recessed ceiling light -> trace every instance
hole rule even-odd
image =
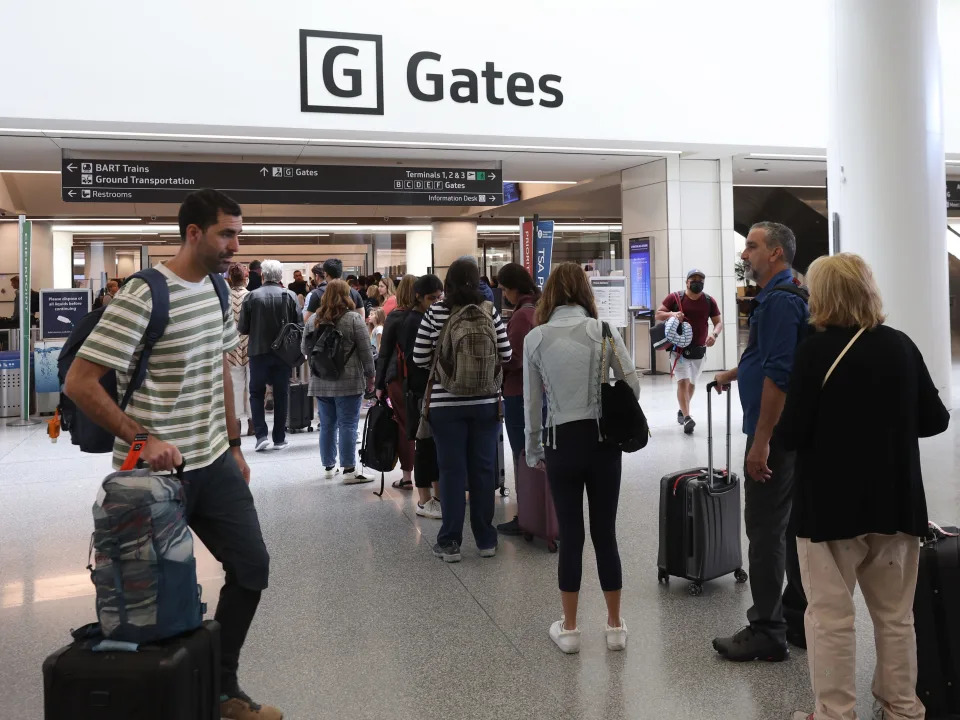
[[[777,159],[800,160],[815,160],[824,161],[828,158],[824,155],[785,153],[751,153],[748,157],[756,159]]]
[[[61,170],[39,170],[17,169],[1,169],[0,173],[13,174],[61,174]]]

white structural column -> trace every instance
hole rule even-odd
[[[426,274],[432,265],[432,247],[433,237],[431,231],[419,231],[406,232],[406,258],[407,272],[419,276]]]
[[[454,221],[433,221],[432,226],[434,272],[441,280],[445,279],[447,269],[453,261],[465,255],[476,256],[478,244],[477,239],[477,222],[472,220],[458,220]]]
[[[705,368],[710,369],[730,368],[737,363],[737,324],[733,211],[732,164],[730,157],[717,160],[682,160],[676,156],[652,161],[623,171],[621,177],[624,256],[629,257],[630,238],[650,237],[652,258],[652,304],[655,309],[670,292],[684,290],[688,270],[696,268],[706,273],[705,290],[719,305],[725,328],[716,346],[708,351]],[[638,323],[636,351],[637,367],[649,368],[649,338]],[[657,353],[659,370],[669,370],[667,353]]]
[[[948,402],[950,386],[950,342],[947,253],[945,239],[946,207],[940,41],[938,35],[938,0],[831,0],[830,142],[828,149],[828,203],[830,213],[839,215],[839,249],[862,255],[872,267],[884,299],[888,324],[907,333],[920,348],[936,385]]]

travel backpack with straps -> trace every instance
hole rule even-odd
[[[361,447],[359,455],[362,466],[381,473],[381,489],[374,494],[382,497],[385,484],[385,473],[394,470],[399,457],[399,428],[395,419],[395,412],[382,397],[367,413],[364,424]]]
[[[318,324],[316,330],[312,333],[316,338],[310,353],[310,370],[317,377],[324,380],[338,380],[342,375],[347,362],[353,354],[356,348],[356,344],[345,354],[343,348],[345,338],[335,324],[330,323]]]
[[[151,314],[143,336],[143,346],[131,374],[129,384],[122,399],[118,399],[116,371],[110,370],[99,381],[110,397],[117,401],[121,410],[125,410],[134,392],[142,386],[146,378],[150,356],[155,345],[163,335],[169,319],[170,301],[166,276],[156,268],[149,268],[130,276],[129,280],[140,279],[147,283],[151,298]],[[114,436],[95,422],[79,409],[65,394],[61,393],[59,406],[62,428],[70,432],[72,444],[79,446],[83,453],[107,453],[113,450]],[[65,382],[67,374],[79,350],[101,319],[109,304],[92,311],[79,320],[60,351],[58,362],[58,375],[61,389]],[[222,314],[225,318],[230,306],[230,294],[223,276],[210,274],[210,278],[219,299]]]
[[[121,469],[105,477],[93,508],[94,528],[90,545],[91,561],[88,567],[96,592],[96,608],[101,632],[106,639],[140,644],[166,639],[200,627],[205,609],[197,579],[192,536],[185,517],[181,465],[176,474],[158,475],[147,469],[136,469],[148,436],[138,434]]]
[[[446,322],[437,347],[436,379],[443,388],[453,394],[463,396],[475,396],[494,395],[500,392],[502,381],[502,368],[500,362],[496,332],[493,321],[494,305],[488,301],[479,305],[469,304],[452,311]]]

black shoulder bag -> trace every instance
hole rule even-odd
[[[606,348],[608,342],[612,349],[612,353],[616,358],[622,376],[626,376],[608,323],[602,322],[602,330],[600,370],[600,403],[601,407],[600,432],[605,443],[616,446],[624,452],[631,453],[646,447],[650,434],[649,427],[645,416],[631,387],[625,380],[619,379],[613,384],[609,384],[609,365],[607,361]]]

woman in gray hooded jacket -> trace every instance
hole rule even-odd
[[[524,404],[526,419],[526,462],[531,468],[544,461],[556,510],[560,532],[559,579],[564,616],[550,627],[550,637],[564,653],[576,653],[581,648],[577,616],[584,540],[583,496],[585,488],[589,502],[590,530],[597,557],[599,577],[607,605],[606,639],[609,650],[621,650],[626,646],[627,628],[620,615],[622,574],[615,529],[621,474],[621,449],[601,442],[599,430],[601,368],[611,366],[617,378],[625,380],[638,396],[639,379],[619,332],[612,332],[617,356],[626,362],[622,369],[615,357],[602,360],[602,327],[586,273],[575,263],[562,263],[549,276],[535,315],[538,325],[526,336],[524,344]],[[546,448],[542,437],[542,392],[547,392]]]

